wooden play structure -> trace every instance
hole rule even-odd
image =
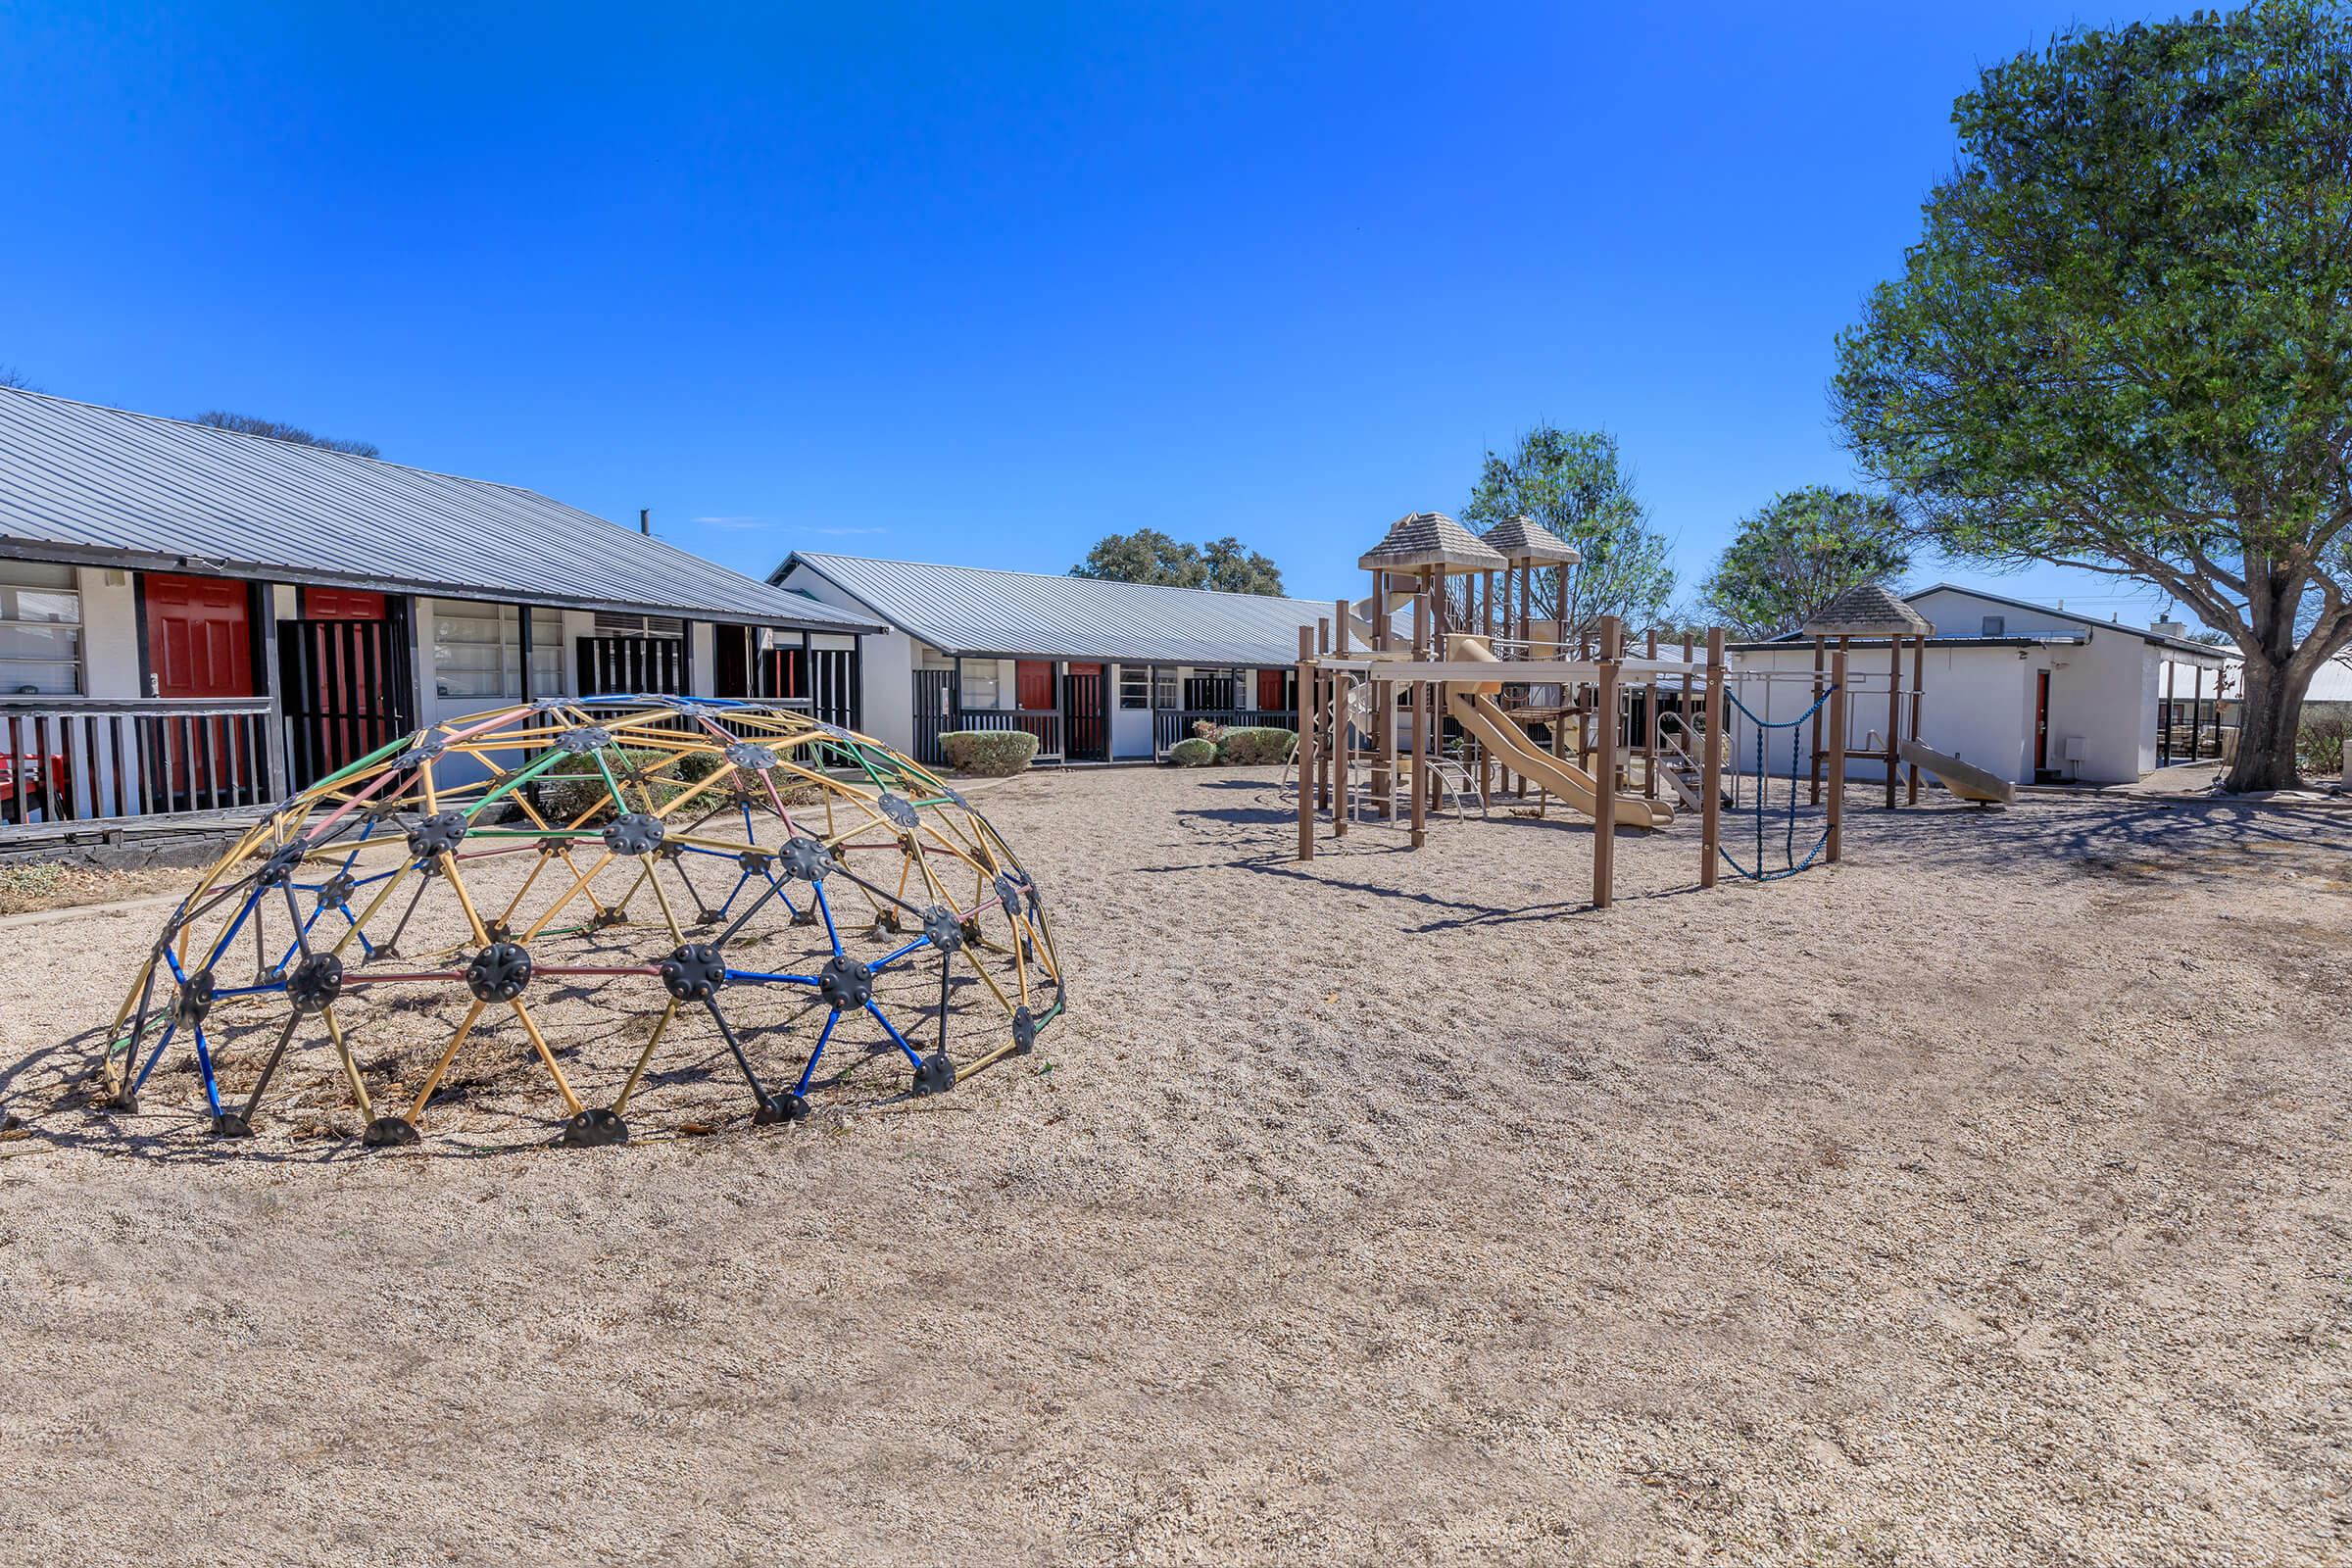
[[[1844,650],[1832,652],[1797,718],[1775,721],[1740,700],[1740,685],[1768,676],[1732,670],[1720,627],[1706,633],[1703,660],[1691,635],[1662,657],[1654,632],[1633,656],[1614,616],[1578,631],[1537,613],[1539,573],[1566,571],[1579,559],[1571,546],[1522,517],[1479,538],[1440,513],[1412,513],[1358,562],[1373,580],[1360,612],[1344,600],[1298,639],[1297,791],[1299,859],[1313,858],[1320,820],[1337,840],[1363,823],[1403,827],[1416,850],[1448,793],[1459,816],[1463,800],[1531,799],[1538,814],[1553,802],[1614,830],[1592,833],[1592,905],[1613,904],[1616,831],[1667,831],[1681,809],[1698,813],[1698,885],[1712,888],[1724,863],[1748,880],[1773,880],[1841,857],[1847,687]],[[1829,738],[1814,747],[1830,784],[1826,819],[1809,851],[1797,855],[1796,764],[1787,773],[1783,866],[1767,866],[1767,808],[1773,809],[1764,736],[1808,724]],[[1726,799],[1738,809],[1740,761],[1725,755],[1734,714],[1743,714],[1755,739],[1754,858],[1743,861],[1724,840]]]

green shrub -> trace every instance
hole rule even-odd
[[[1167,754],[1169,762],[1179,766],[1193,767],[1209,765],[1218,760],[1217,744],[1203,737],[1192,737],[1177,742],[1170,747]]]
[[[1289,729],[1267,726],[1228,728],[1215,745],[1216,760],[1223,765],[1250,765],[1282,762],[1289,754],[1296,733]]]
[[[939,738],[948,762],[959,772],[992,777],[1009,776],[1023,771],[1035,756],[1039,742],[1035,735],[1023,730],[947,731]]]
[[[581,825],[592,826],[613,815],[612,800],[594,754],[567,754],[540,777],[540,810],[552,826],[564,827],[592,808],[598,808]],[[687,754],[664,771],[638,784],[627,779],[625,766],[641,770],[653,769],[672,754],[645,749],[622,751],[616,759],[608,751],[604,757],[631,810],[656,811],[721,765],[718,757],[704,754]]]
[[[2316,715],[2303,718],[2297,741],[2298,763],[2306,777],[2313,782],[2331,781],[2342,777],[2346,743],[2352,736],[2352,718],[2329,715]]]

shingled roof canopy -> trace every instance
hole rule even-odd
[[[1401,517],[1375,548],[1359,558],[1358,567],[1369,570],[1407,570],[1427,566],[1465,571],[1501,569],[1509,564],[1500,553],[1469,532],[1451,517],[1438,512],[1420,512]]]
[[[1517,564],[1541,562],[1573,564],[1581,562],[1581,554],[1567,541],[1521,514],[1497,523],[1484,535],[1484,542]]]
[[[1936,627],[1898,596],[1883,585],[1867,582],[1839,593],[1800,628],[1803,635],[1815,637],[1905,637],[1933,635]]]

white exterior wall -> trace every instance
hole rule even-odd
[[[138,653],[137,605],[131,571],[118,568],[80,567],[75,574],[81,599],[83,670],[83,694],[94,698],[132,699],[147,695]]]
[[[913,672],[917,659],[915,640],[895,628],[886,627],[882,632],[865,635],[860,642],[845,637],[838,646],[858,646],[860,650],[860,721],[863,732],[893,749],[910,755],[913,744]],[[804,592],[822,603],[879,622],[870,610],[819,574],[796,567],[779,586]]]
[[[1926,655],[1920,736],[1926,745],[2016,782],[2033,782],[2034,673],[2049,666],[2049,650],[2012,647],[1931,648]],[[1887,721],[1888,650],[1882,647],[1851,650],[1847,721],[1849,749],[1868,745],[1875,731],[1883,747]],[[1762,681],[1734,685],[1735,694],[1761,716],[1781,722],[1802,713],[1812,701],[1809,683],[1788,678],[1771,684],[1768,712]],[[1765,652],[1742,651],[1733,656],[1734,670],[1771,669],[1811,674],[1812,647],[1807,643]],[[1749,772],[1755,767],[1755,727],[1736,714],[1727,733],[1731,746],[1725,768]],[[1776,778],[1788,774],[1790,738],[1785,729],[1767,734],[1767,769]],[[1846,775],[1853,781],[1884,782],[1884,764],[1849,757]],[[1799,729],[1795,744],[1800,776],[1809,774],[1811,765],[1810,724]],[[1903,726],[1908,729],[1912,657],[1905,651]]]

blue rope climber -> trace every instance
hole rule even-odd
[[[1828,685],[1804,711],[1788,721],[1768,721],[1750,710],[1729,689],[1723,694],[1755,727],[1755,866],[1742,865],[1728,849],[1719,844],[1719,855],[1737,873],[1749,880],[1760,882],[1788,878],[1807,869],[1828,843],[1827,825],[1801,860],[1794,856],[1797,808],[1797,780],[1800,756],[1797,729],[1823,708],[1837,688]],[[1784,840],[1784,867],[1768,870],[1764,866],[1765,825],[1768,804],[1765,730],[1782,728],[1790,731],[1790,760],[1788,808]]]

